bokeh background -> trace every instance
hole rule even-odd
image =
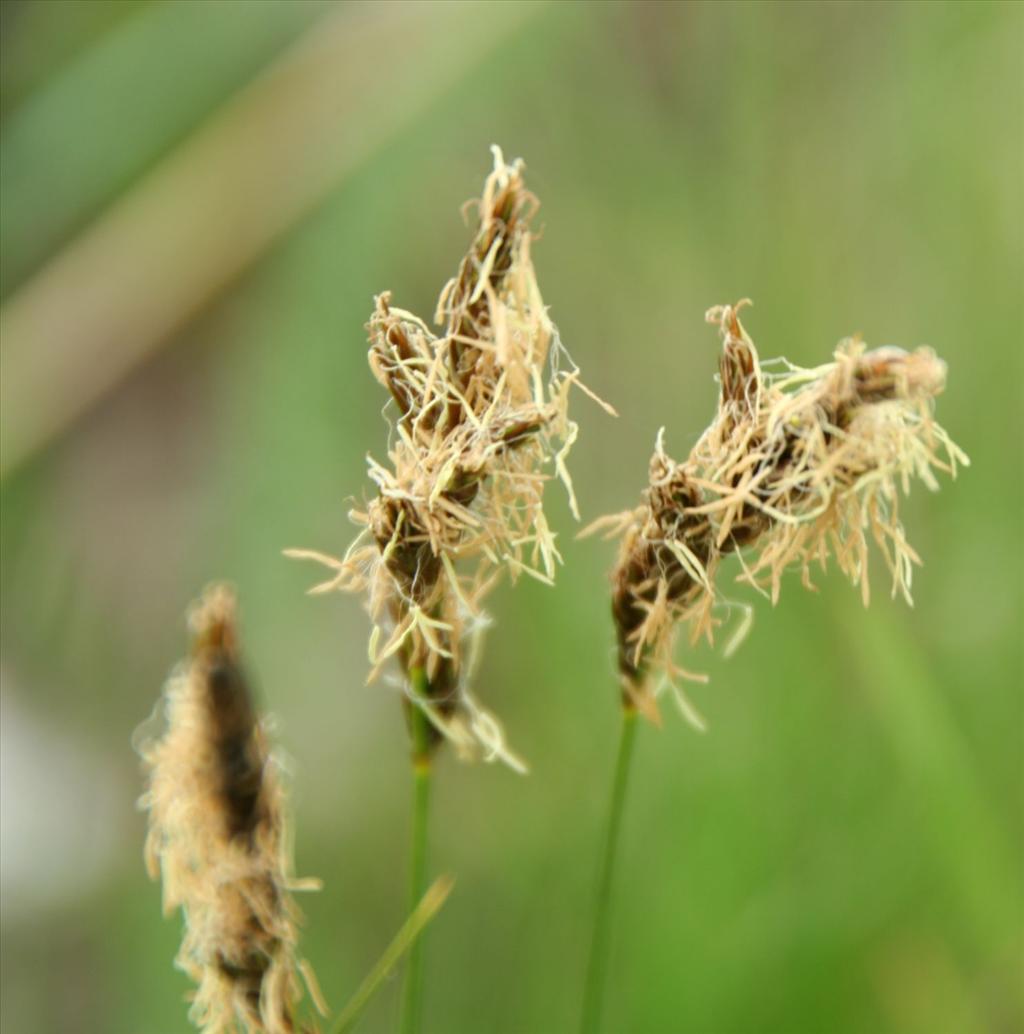
[[[172,968],[180,923],[160,918],[159,889],[143,875],[139,763],[130,743],[185,645],[184,608],[208,580],[226,577],[239,587],[249,660],[294,768],[298,871],[324,877],[325,891],[307,899],[304,945],[333,1008],[340,1008],[404,917],[410,791],[405,736],[394,690],[365,684],[367,621],[356,598],[304,596],[319,571],[280,556],[283,546],[344,550],[349,502],[368,492],[364,455],[384,452],[383,396],[366,369],[364,327],[376,291],[428,316],[468,237],[458,206],[480,190],[493,141],[528,161],[528,181],[544,203],[535,258],[546,301],[588,383],[621,411],[614,421],[579,395],[573,472],[585,518],[635,505],[658,426],[675,454],[684,454],[714,409],[717,336],[702,320],[708,305],[753,297],[746,323],[762,352],[814,366],[853,331],[871,343],[932,344],[950,365],[939,415],[974,463],[936,496],[916,486],[904,517],[925,564],[915,579],[915,608],[888,599],[880,564],[871,610],[835,575],[811,596],[792,578],[776,610],[757,598],[754,632],[729,662],[703,649],[686,660],[713,678],[692,693],[711,728],[702,738],[670,712],[662,729],[641,729],[624,835],[606,1016],[608,1032],[1020,1032],[1024,837],[1021,446],[1024,7],[1010,3],[516,4],[4,0],[2,11],[0,134],[2,262],[2,1028],[12,1033],[166,1034],[185,1030],[185,979]],[[554,591],[526,580],[491,597],[495,620],[476,687],[533,767],[530,776],[443,759],[437,782],[431,868],[457,875],[457,888],[428,934],[426,1028],[434,1034],[558,1034],[576,1025],[595,867],[618,726],[606,579],[612,546],[578,541],[562,493],[553,485],[549,510],[567,561]],[[393,1028],[399,978],[374,1001],[362,1030]]]

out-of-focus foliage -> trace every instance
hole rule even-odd
[[[817,596],[787,583],[776,611],[757,597],[753,634],[729,662],[703,649],[686,661],[713,678],[692,692],[712,728],[704,738],[677,720],[641,732],[620,873],[607,1029],[618,1032],[1005,1031],[1021,1028],[1022,855],[1021,461],[1022,351],[1022,8],[1009,3],[827,4],[624,4],[532,6],[413,118],[367,142],[367,156],[149,359],[4,479],[2,535],[3,735],[3,1027],[15,1032],[167,1034],[185,1029],[185,979],[171,968],[179,931],[143,872],[138,762],[130,743],[185,642],[183,606],[214,577],[237,584],[250,663],[293,763],[299,871],[323,876],[326,890],[306,899],[304,946],[337,1010],[403,920],[409,785],[405,735],[394,690],[364,686],[366,618],[353,598],[303,596],[312,571],[280,557],[283,546],[345,548],[347,499],[368,493],[364,454],[384,454],[383,396],[366,369],[364,327],[375,292],[392,288],[396,305],[426,312],[466,246],[457,206],[480,188],[493,142],[526,159],[545,230],[533,253],[546,301],[588,383],[621,411],[617,421],[579,399],[574,478],[585,518],[635,504],[658,426],[683,455],[714,409],[717,335],[702,322],[708,305],[753,297],[746,323],[763,353],[815,366],[851,331],[873,344],[932,345],[950,364],[938,416],[975,461],[958,482],[910,497],[905,523],[926,564],[916,574],[914,610],[879,593],[867,612],[840,577],[823,577]],[[571,515],[552,485],[552,517],[566,561],[555,591],[530,582],[498,590],[477,692],[501,713],[532,774],[442,762],[438,780],[431,866],[458,876],[455,891],[428,934],[426,1017],[431,1032],[565,1032],[577,1021],[596,851],[618,721],[606,577],[611,549],[574,539]],[[247,83],[333,18],[364,19],[369,7],[307,2],[6,2],[2,8],[0,150],[3,307]],[[393,1025],[396,987],[390,984],[365,1016],[366,1031]],[[380,34],[379,77],[409,59]],[[274,210],[252,172],[252,219]],[[418,5],[382,5],[397,27]]]

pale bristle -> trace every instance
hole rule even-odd
[[[936,488],[935,470],[953,474],[967,459],[932,417],[933,398],[944,389],[946,366],[926,347],[911,353],[892,347],[868,350],[858,340],[843,341],[830,364],[808,371],[783,361],[762,364],[738,317],[742,304],[711,309],[707,318],[721,329],[720,392],[716,416],[683,464],[666,455],[660,434],[641,508],[596,522],[589,530],[603,527],[624,537],[613,577],[613,610],[625,700],[652,710],[652,675],[686,675],[671,660],[677,626],[688,624],[692,640],[712,639],[723,603],[715,581],[722,556],[739,554],[741,579],[778,598],[785,569],[799,567],[805,585],[811,588],[811,564],[824,564],[830,553],[868,601],[867,538],[876,540],[892,577],[892,591],[910,600],[911,570],[919,558],[907,542],[898,512],[899,497],[914,476]]]
[[[564,458],[577,433],[568,416],[568,395],[578,373],[559,370],[558,361],[566,358],[543,303],[530,257],[530,222],[538,202],[524,187],[522,163],[507,164],[495,148],[495,163],[478,204],[476,236],[455,277],[442,289],[435,318],[445,331],[437,337],[420,318],[393,306],[389,292],[379,296],[369,326],[371,371],[391,395],[398,412],[387,464],[370,461],[370,475],[379,492],[364,511],[351,514],[363,531],[342,561],[327,560],[335,575],[320,588],[367,592],[374,627],[370,642],[371,678],[394,656],[406,672],[423,667],[430,684],[429,700],[421,700],[437,736],[446,735],[466,752],[519,765],[507,749],[498,722],[477,704],[466,683],[466,646],[486,625],[483,602],[501,569],[551,582],[560,558],[542,507],[544,484],[555,475],[563,480],[576,510]]]
[[[256,715],[238,653],[234,595],[225,586],[212,587],[192,611],[193,648],[190,658],[164,689],[167,727],[162,736],[141,747],[148,772],[148,788],[142,802],[150,814],[145,858],[152,878],[162,877],[165,913],[181,908],[186,926],[177,964],[198,984],[189,1017],[203,1032],[241,1031],[250,1034],[291,1034],[299,1029],[294,1012],[304,986],[296,953],[297,936],[287,844],[285,800],[276,763],[268,751],[265,732]]]

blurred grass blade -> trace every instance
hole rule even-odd
[[[190,134],[228,98],[253,79],[327,11],[325,0],[296,4],[286,0],[233,0],[229,3],[163,4],[94,1],[86,4],[37,5],[13,19],[10,37],[0,36],[0,65],[3,69],[0,130],[0,239],[3,243],[0,288],[4,298],[25,281],[135,181]]]
[[[364,1009],[406,951],[413,945],[425,927],[444,904],[454,884],[454,880],[446,875],[437,879],[425,893],[417,906],[337,1019],[331,1034],[346,1034],[353,1029]]]
[[[0,475],[8,473],[80,415],[217,294],[330,191],[343,176],[500,45],[543,4],[409,3],[347,6],[316,23],[293,46],[9,299],[0,312],[3,369],[0,381]],[[384,54],[396,56],[382,75]]]

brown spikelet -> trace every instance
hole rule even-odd
[[[162,877],[165,914],[181,907],[186,929],[176,963],[198,984],[189,1018],[204,1032],[240,1031],[246,1034],[286,1034],[313,1029],[298,1025],[295,1012],[305,977],[319,1003],[309,967],[297,960],[296,910],[290,892],[303,886],[289,876],[285,802],[277,765],[268,751],[265,731],[257,717],[239,657],[233,593],[222,585],[209,589],[190,615],[194,641],[190,658],[164,689],[167,727],[161,738],[142,745],[149,786],[142,800],[150,815],[145,857],[151,877]]]
[[[555,474],[564,482],[576,509],[564,460],[577,429],[568,418],[568,394],[579,373],[560,371],[559,360],[566,357],[542,300],[530,256],[530,222],[538,203],[524,185],[522,162],[507,165],[496,147],[494,168],[476,205],[478,219],[473,241],[456,274],[442,290],[434,320],[444,331],[436,336],[421,319],[393,305],[389,292],[378,297],[368,325],[370,370],[392,397],[398,413],[387,464],[370,461],[369,472],[379,491],[365,510],[350,514],[363,531],[341,561],[308,551],[290,550],[288,554],[322,560],[336,573],[315,590],[367,591],[374,626],[370,641],[371,679],[395,655],[406,673],[422,667],[430,684],[429,700],[415,702],[426,710],[436,738],[447,736],[466,752],[522,766],[506,747],[499,723],[476,702],[467,684],[469,657],[487,620],[481,605],[502,569],[551,582],[560,558],[542,507],[544,484]]]
[[[624,699],[655,716],[653,699],[663,684],[670,687],[688,719],[702,724],[671,676],[688,676],[672,662],[676,627],[688,623],[692,640],[712,638],[722,610],[738,605],[722,600],[715,583],[721,557],[737,553],[742,569],[740,579],[778,598],[783,571],[799,566],[805,585],[812,588],[810,564],[825,564],[830,552],[868,602],[867,535],[876,541],[892,576],[892,589],[910,599],[912,565],[921,562],[907,541],[898,514],[900,488],[906,493],[913,476],[936,488],[935,469],[954,474],[967,458],[932,417],[933,399],[944,389],[946,366],[926,347],[911,353],[890,347],[868,350],[857,339],[841,342],[832,362],[811,371],[798,368],[783,360],[763,364],[737,315],[744,302],[710,310],[706,318],[721,329],[720,390],[717,414],[683,464],[666,455],[660,433],[641,507],[594,522],[584,533],[603,528],[623,539],[614,573],[612,605]],[[651,686],[652,672],[666,676],[661,685]],[[749,606],[747,612],[739,634],[749,625]]]

